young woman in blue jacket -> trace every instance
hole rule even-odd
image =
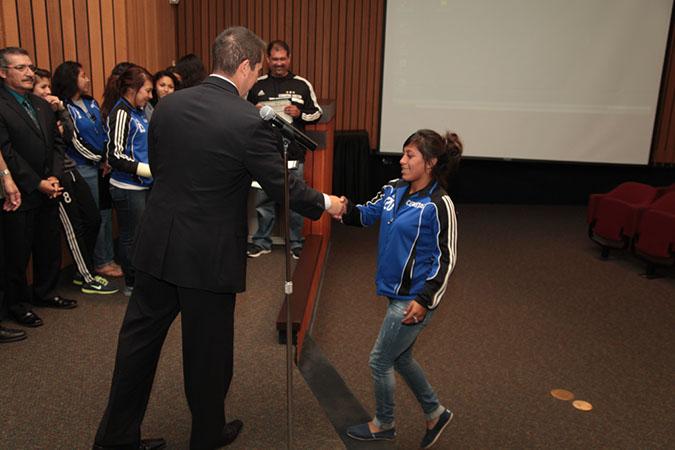
[[[131,263],[129,254],[137,227],[145,207],[153,181],[149,165],[147,140],[148,122],[144,112],[145,105],[152,97],[152,77],[146,69],[136,65],[131,65],[106,88],[103,112],[108,130],[107,158],[112,170],[110,185],[111,196],[117,212],[120,232],[119,245],[119,253],[126,284],[124,291],[125,295],[131,295],[135,279],[135,269]],[[106,105],[114,105],[110,111],[106,111]]]
[[[109,168],[106,162],[105,153],[105,146],[106,134],[104,129],[99,105],[95,99],[89,95],[90,87],[90,82],[81,64],[74,61],[65,61],[56,68],[53,78],[53,94],[60,98],[72,119],[73,127],[72,137],[66,141],[67,147],[67,155],[75,161],[77,170],[84,179],[89,187],[101,217],[101,225],[97,235],[93,255],[93,261],[95,272],[102,276],[118,277],[122,275],[121,267],[115,263],[112,230],[112,212],[108,209],[100,210],[99,178],[103,176]]]
[[[441,405],[422,369],[412,356],[413,347],[418,334],[428,325],[446,290],[449,278],[455,266],[457,230],[454,206],[446,191],[448,178],[457,170],[462,151],[462,143],[456,134],[450,132],[443,136],[431,130],[418,130],[405,141],[401,161],[401,179],[390,180],[372,200],[361,206],[347,201],[347,211],[342,217],[343,223],[358,226],[368,226],[380,220],[376,282],[377,294],[388,297],[388,307],[380,332],[370,356],[370,364],[376,400],[376,413],[372,421],[350,427],[346,432],[350,437],[361,440],[390,440],[395,438],[394,417],[395,370],[403,377],[420,404],[426,419],[426,430],[421,443],[422,448],[429,448],[435,443],[452,418],[452,412]]]

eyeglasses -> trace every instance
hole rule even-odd
[[[27,69],[30,69],[33,73],[38,68],[32,65],[28,65],[22,64],[23,65],[9,66],[5,67],[5,69],[14,69],[21,73],[26,72]]]

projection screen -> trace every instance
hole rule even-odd
[[[401,153],[405,138],[419,128],[456,131],[464,142],[466,156],[540,160],[640,164],[648,162],[673,0],[389,0],[387,4],[379,150],[384,153]]]

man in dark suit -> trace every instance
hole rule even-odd
[[[180,311],[182,322],[185,391],[192,416],[190,448],[208,449],[230,444],[237,436],[243,424],[238,420],[225,424],[224,403],[233,371],[233,318],[236,293],[246,290],[247,199],[252,178],[256,179],[275,201],[283,200],[283,165],[272,129],[260,118],[258,109],[244,98],[255,82],[264,58],[265,43],[246,28],[234,27],[221,32],[213,44],[214,73],[199,86],[175,92],[162,100],[153,114],[149,130],[149,158],[154,184],[132,251],[133,263],[139,272],[120,333],[109,402],[97,433],[95,448],[116,448],[122,444],[133,448],[164,448],[164,440],[141,441],[140,427],[146,408],[163,341],[171,324]],[[290,179],[290,205],[296,211],[316,221],[326,209],[332,215],[340,215],[345,207],[338,198],[316,192],[295,176]]]
[[[19,207],[21,203],[21,195],[0,152],[0,199],[4,196],[3,210],[8,211],[16,211]],[[3,274],[5,273],[4,259],[4,247],[2,237],[3,234],[2,221],[0,218],[0,318],[4,309],[5,278]],[[0,343],[13,342],[25,339],[26,335],[25,331],[4,328],[0,324]]]
[[[66,309],[75,307],[78,302],[60,297],[56,291],[60,269],[61,241],[58,213],[58,196],[61,192],[60,178],[63,174],[63,159],[65,149],[52,108],[45,100],[30,93],[33,86],[33,67],[30,58],[25,50],[17,47],[8,47],[0,50],[0,76],[2,83],[0,90],[0,148],[8,167],[21,193],[22,203],[17,211],[4,211],[2,215],[5,262],[6,266],[6,302],[10,315],[18,324],[31,327],[41,326],[43,322],[32,310],[30,303]],[[33,256],[34,277],[32,292],[27,288],[26,271],[31,252]]]

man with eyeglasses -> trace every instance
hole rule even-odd
[[[21,194],[22,204],[16,211],[2,211],[4,250],[4,259],[6,267],[5,299],[10,318],[20,325],[30,327],[42,326],[43,320],[32,311],[31,304],[62,309],[74,308],[78,302],[60,297],[56,290],[60,271],[61,241],[58,211],[59,197],[63,189],[60,182],[63,172],[65,147],[58,128],[56,119],[48,102],[31,93],[34,73],[30,57],[24,49],[16,47],[7,47],[0,50],[0,80],[0,148],[8,168]],[[26,278],[26,270],[31,252],[33,257],[33,287],[29,289]]]

